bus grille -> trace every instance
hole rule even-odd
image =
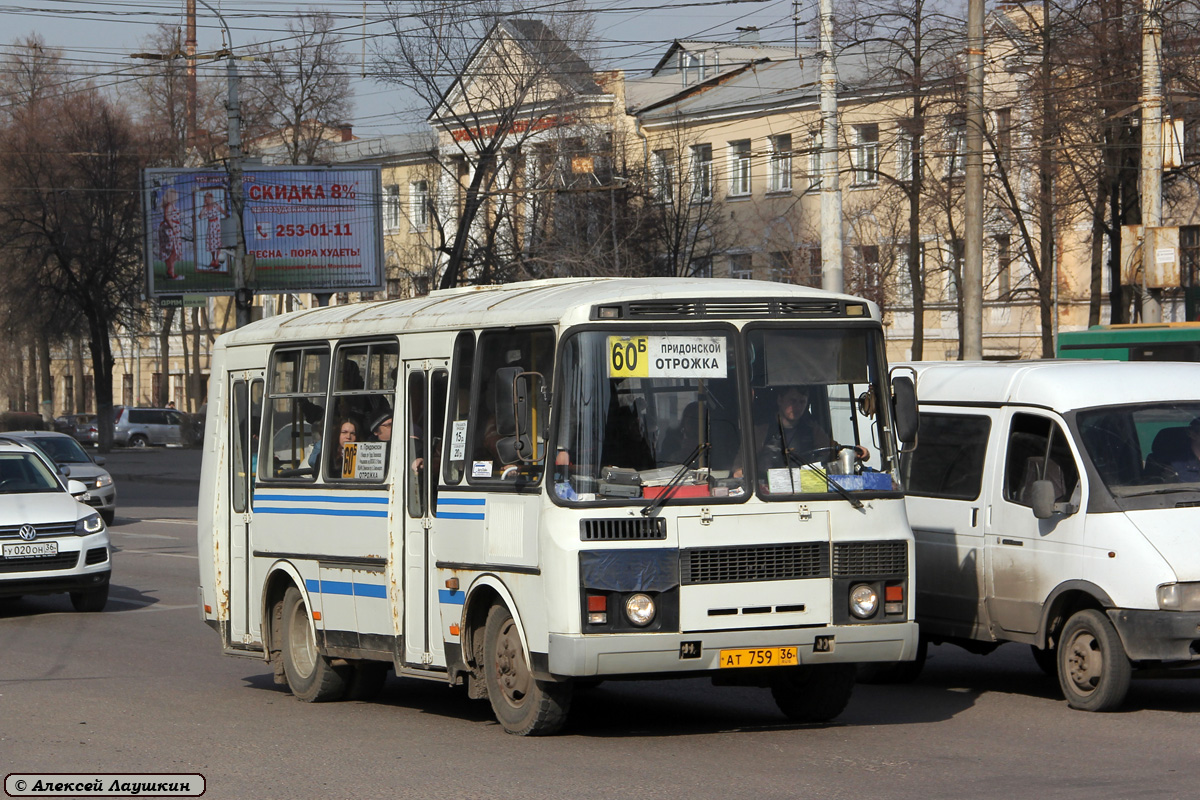
[[[874,541],[872,542],[860,542],[838,543],[834,545],[833,564],[833,576],[838,577],[851,577],[907,574],[907,543],[903,541]]]
[[[662,540],[666,538],[667,532],[666,519],[656,518],[587,519],[581,521],[581,541],[621,541],[644,540]]]
[[[703,584],[784,580],[829,577],[829,545],[826,541],[723,548],[702,548],[681,550],[681,580],[683,584]]]
[[[71,551],[52,556],[15,559],[7,559],[0,561],[0,573],[30,572],[69,569],[76,567],[80,555],[80,551]]]

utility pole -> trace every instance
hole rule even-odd
[[[821,227],[822,289],[839,292],[844,292],[841,195],[839,187],[837,76],[833,47],[832,0],[820,0],[820,37],[821,41],[820,108],[822,123],[821,182]]]
[[[966,125],[965,182],[964,212],[965,216],[965,249],[962,270],[963,332],[962,357],[966,360],[982,360],[982,345],[983,166],[984,118],[983,90],[984,86],[984,0],[968,0]]]
[[[1163,92],[1160,59],[1162,36],[1161,0],[1143,0],[1142,33],[1142,70],[1141,125],[1140,196],[1142,232],[1142,269],[1141,322],[1157,323],[1162,321],[1160,289],[1147,287],[1147,278],[1155,268],[1157,231],[1162,225],[1163,117]]]

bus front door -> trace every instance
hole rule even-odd
[[[444,360],[405,361],[404,368],[404,427],[394,426],[394,436],[404,435],[402,462],[404,503],[403,584],[404,601],[403,622],[404,661],[407,665],[436,669],[445,665],[437,587],[433,583],[435,568],[432,545],[436,521],[434,514],[440,462],[440,437],[443,429],[448,380],[448,363]]]
[[[263,402],[264,382],[260,373],[235,373],[230,375],[231,390],[229,416],[230,490],[229,547],[225,549],[225,570],[228,593],[229,647],[241,649],[251,644],[257,615],[250,613],[255,606],[250,590],[251,536],[254,477],[258,446],[258,432]]]

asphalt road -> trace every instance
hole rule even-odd
[[[108,611],[90,615],[73,613],[66,595],[0,602],[0,772],[200,772],[207,778],[206,798],[721,798],[854,798],[1064,797],[1068,798],[1193,797],[1200,772],[1200,681],[1136,681],[1125,711],[1102,715],[1070,711],[1024,647],[1009,645],[985,658],[948,646],[934,648],[918,682],[902,687],[859,686],[847,710],[831,725],[799,726],[786,722],[764,690],[715,688],[705,680],[609,683],[576,694],[570,721],[562,735],[542,740],[506,736],[493,721],[488,706],[444,685],[391,678],[377,701],[305,705],[274,685],[262,661],[221,656],[217,635],[201,623],[196,606],[195,481],[199,452],[158,450],[110,455],[109,465],[119,483],[114,584]]]

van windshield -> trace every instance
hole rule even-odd
[[[1078,428],[1084,447],[1096,471],[1114,497],[1133,497],[1174,492],[1200,492],[1200,401],[1094,409],[1078,413]]]

